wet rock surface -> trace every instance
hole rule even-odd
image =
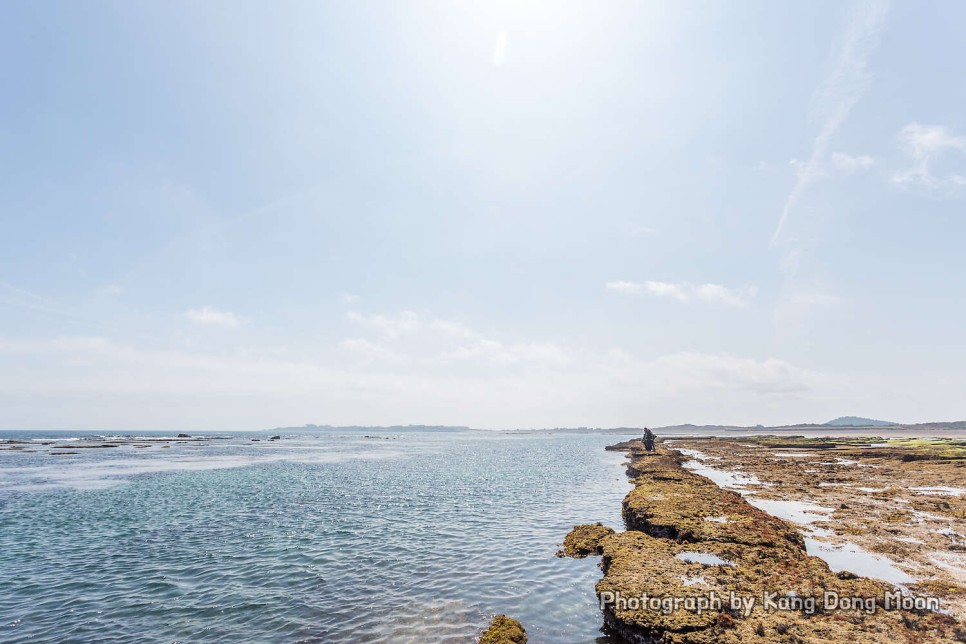
[[[826,438],[761,436],[757,437],[672,440],[664,445],[683,450],[717,468],[741,472],[756,480],[740,491],[750,502],[763,506],[797,503],[818,509],[819,515],[810,518],[803,530],[812,537],[812,545],[847,553],[856,546],[876,557],[885,557],[915,580],[906,584],[911,592],[940,598],[944,607],[960,620],[966,619],[966,441],[959,439],[904,438],[888,439],[874,437]],[[843,556],[845,569],[853,563]]]
[[[737,493],[721,489],[710,480],[692,474],[681,467],[680,455],[654,452],[634,453],[635,487],[624,500],[623,515],[627,529],[643,531],[651,535],[686,541],[719,541],[802,549],[804,541],[800,533],[786,523],[762,512],[751,506]]]
[[[636,486],[626,497],[622,508],[628,531],[601,537],[597,544],[604,576],[596,586],[607,629],[630,643],[790,642],[954,642],[966,640],[966,627],[952,616],[926,609],[902,609],[896,605],[903,597],[890,583],[833,572],[824,560],[807,554],[803,534],[794,526],[751,505],[737,492],[725,489],[683,467],[684,456],[661,445],[655,453],[644,452],[639,440],[612,446],[627,452],[631,460],[627,470]],[[587,526],[578,526],[567,538],[581,543]]]
[[[147,449],[153,447],[170,448],[171,443],[197,445],[201,445],[230,440],[231,436],[209,436],[193,437],[187,434],[182,433],[172,437],[145,437],[125,436],[99,437],[95,436],[77,437],[62,439],[54,438],[36,441],[28,441],[12,439],[0,439],[0,451],[9,451],[27,453],[35,453],[43,451],[51,455],[78,455],[77,450],[85,450],[115,448]]]
[[[604,538],[615,533],[613,529],[598,523],[578,525],[574,527],[564,540],[563,547],[557,554],[558,558],[566,556],[577,558],[581,558],[591,555],[602,555],[601,543]]]
[[[479,640],[479,644],[526,644],[527,640],[526,631],[522,624],[518,621],[505,615],[497,615],[492,620],[488,628],[481,636]]]

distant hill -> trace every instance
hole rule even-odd
[[[903,432],[922,435],[941,436],[966,435],[966,421],[942,421],[913,424],[901,424],[858,417],[842,417],[824,424],[802,424],[765,427],[761,426],[699,425],[687,424],[652,428],[659,436],[688,435],[747,435],[768,433],[778,435],[798,434],[807,435],[875,435],[884,436],[897,435]],[[857,432],[869,432],[874,430],[875,434],[861,434]]]
[[[894,426],[898,424],[897,423],[866,418],[850,416],[843,416],[827,422],[823,425],[832,426],[844,426],[867,427]]]

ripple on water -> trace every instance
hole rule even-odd
[[[593,588],[600,575],[596,559],[558,559],[553,554],[573,524],[600,521],[619,529],[621,500],[629,489],[619,453],[602,451],[614,436],[493,437],[469,434],[410,434],[396,441],[299,437],[288,450],[282,440],[269,450],[253,449],[247,439],[220,444],[214,452],[174,444],[170,450],[92,450],[69,463],[39,453],[0,458],[0,584],[0,641],[293,641],[346,643],[364,641],[471,641],[492,613],[507,612],[521,619],[536,642],[595,642],[601,621]]]

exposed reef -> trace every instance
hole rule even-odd
[[[566,537],[562,549],[557,552],[558,557],[568,556],[575,558],[583,558],[590,555],[602,555],[601,541],[606,537],[615,533],[612,528],[604,526],[600,523],[576,525]]]
[[[681,456],[662,452],[646,452],[637,455],[629,469],[635,472],[635,487],[624,499],[622,513],[627,529],[644,532],[652,536],[692,542],[705,541],[720,541],[747,545],[792,548],[799,552],[804,546],[803,537],[792,526],[751,506],[737,493],[720,488],[707,478],[690,473],[681,467]]]
[[[896,459],[904,462],[925,460],[966,461],[966,439],[921,437],[917,438],[824,437],[778,436],[766,435],[736,439],[732,438],[716,439],[730,444],[743,443],[773,448],[820,450],[834,450],[840,455],[847,452],[853,456],[859,455],[864,458],[883,458]],[[863,450],[858,453],[851,450]]]
[[[522,624],[518,621],[505,615],[497,615],[492,620],[486,631],[480,636],[479,644],[526,644],[527,640],[526,632]]]
[[[684,466],[700,470],[707,467],[739,475],[742,481],[736,488],[753,504],[765,508],[797,505],[808,508],[810,515],[798,519],[816,547],[839,557],[841,568],[855,565],[840,554],[862,549],[867,557],[887,558],[902,569],[900,573],[919,581],[904,582],[913,593],[939,597],[954,617],[966,620],[966,440],[943,438],[819,438],[787,436],[763,436],[735,438],[683,438],[666,441],[665,446],[683,449],[692,460]]]
[[[231,436],[207,436],[195,437],[182,433],[174,437],[153,437],[113,436],[108,438],[101,436],[92,436],[61,438],[53,438],[38,440],[0,439],[0,451],[35,453],[46,451],[48,455],[77,455],[79,449],[86,450],[112,448],[123,448],[146,449],[157,445],[163,448],[170,448],[170,443],[200,445],[216,441],[229,440]]]
[[[627,532],[604,534],[593,526],[577,526],[565,541],[563,553],[575,556],[600,553],[604,575],[596,587],[608,631],[632,644],[708,644],[720,642],[966,642],[966,628],[952,616],[933,610],[925,598],[902,594],[890,584],[844,572],[834,573],[823,559],[807,554],[803,536],[796,527],[751,505],[742,496],[682,467],[683,457],[661,444],[656,452],[645,452],[639,440],[609,447],[629,453],[628,472],[635,485],[622,504]]]

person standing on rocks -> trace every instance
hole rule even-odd
[[[649,428],[645,427],[643,437],[644,446],[646,451],[654,451],[655,449],[654,443],[655,435]]]

